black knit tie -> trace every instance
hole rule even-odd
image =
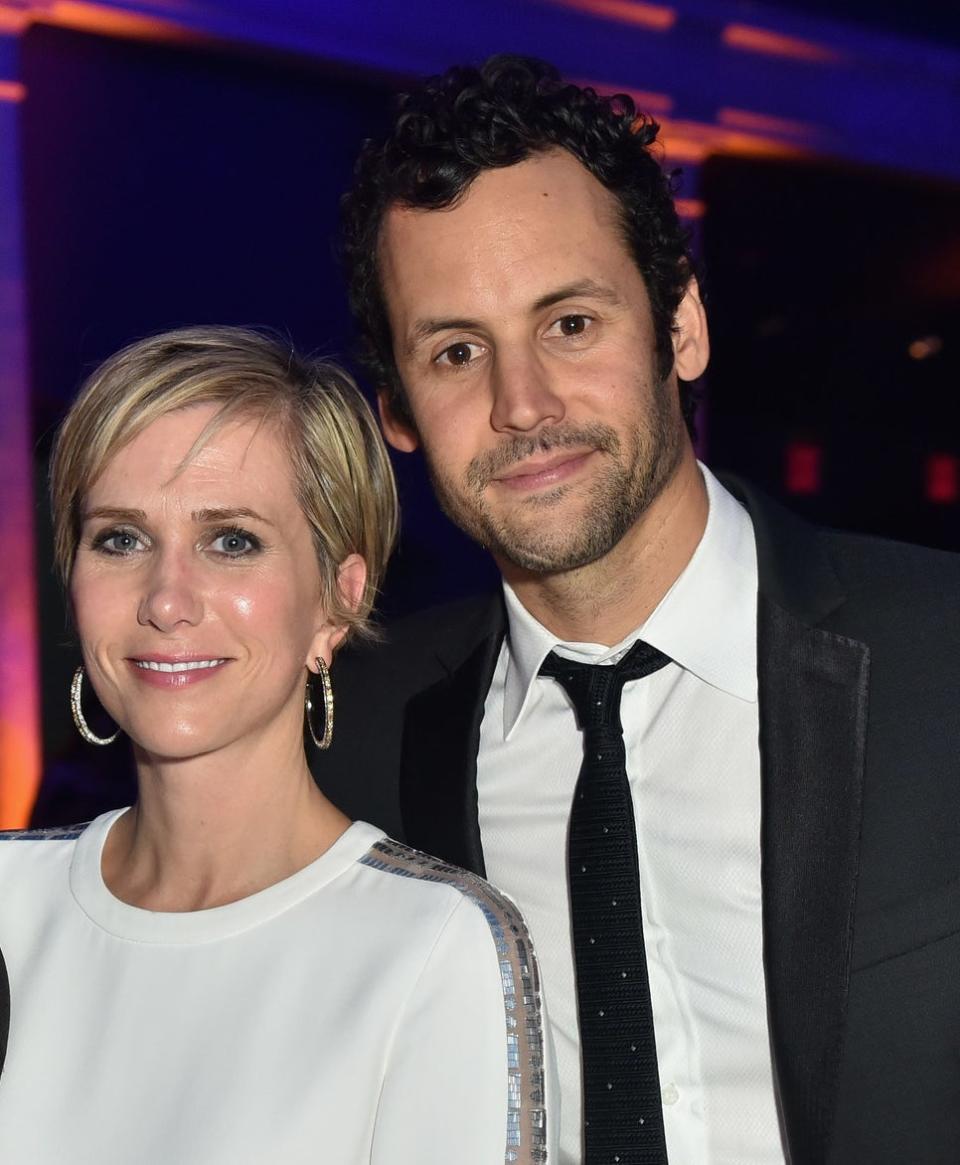
[[[652,1009],[643,938],[637,840],[620,714],[620,698],[624,683],[653,673],[669,662],[669,657],[639,640],[616,666],[588,665],[549,654],[540,673],[557,678],[572,700],[583,735],[584,757],[576,785],[569,825],[568,864],[581,1044],[585,1165],[663,1165],[667,1162]]]

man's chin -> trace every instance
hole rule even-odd
[[[517,531],[489,533],[485,543],[503,573],[508,576],[517,571],[542,576],[554,575],[577,570],[590,565],[608,554],[617,540],[611,538],[597,539],[596,532],[572,538],[568,534],[551,538],[543,537],[542,531],[536,536],[521,536]]]
[[[599,506],[595,497],[578,498],[568,487],[561,487],[511,506],[467,506],[461,498],[444,489],[437,488],[438,499],[445,513],[462,531],[488,551],[508,578],[519,572],[541,576],[555,575],[585,567],[603,557],[616,545],[628,525],[621,508],[609,497]]]

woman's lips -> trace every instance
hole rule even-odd
[[[157,657],[135,657],[128,660],[136,677],[141,681],[155,687],[166,688],[179,688],[208,679],[219,673],[230,660],[218,657],[196,657],[188,659],[165,659]]]

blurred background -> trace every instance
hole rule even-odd
[[[385,126],[394,94],[409,78],[505,50],[547,57],[572,80],[630,94],[662,124],[664,164],[678,172],[680,202],[705,276],[714,352],[699,421],[701,454],[714,468],[743,474],[799,512],[825,523],[960,550],[960,437],[954,409],[960,358],[960,8],[933,0],[673,0],[665,4],[626,0],[162,0],[138,4],[0,0],[0,670],[0,827],[79,821],[129,798],[129,760],[122,747],[94,750],[77,739],[67,706],[70,675],[79,661],[51,565],[45,479],[52,432],[81,379],[103,358],[134,337],[203,321],[274,327],[302,348],[351,362],[352,332],[337,253],[337,208],[361,140]],[[436,510],[418,458],[398,458],[404,532],[382,601],[388,614],[491,585],[493,568]]]

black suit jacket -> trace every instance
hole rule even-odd
[[[960,556],[814,528],[737,481],[726,482],[748,507],[756,532],[759,566],[758,632],[764,963],[778,1102],[791,1165],[959,1165],[960,1155]],[[352,815],[371,818],[412,844],[483,874],[484,868],[477,812],[476,761],[483,706],[506,626],[498,595],[412,616],[392,629],[386,644],[345,655],[334,665],[338,740],[315,767],[320,784]]]

